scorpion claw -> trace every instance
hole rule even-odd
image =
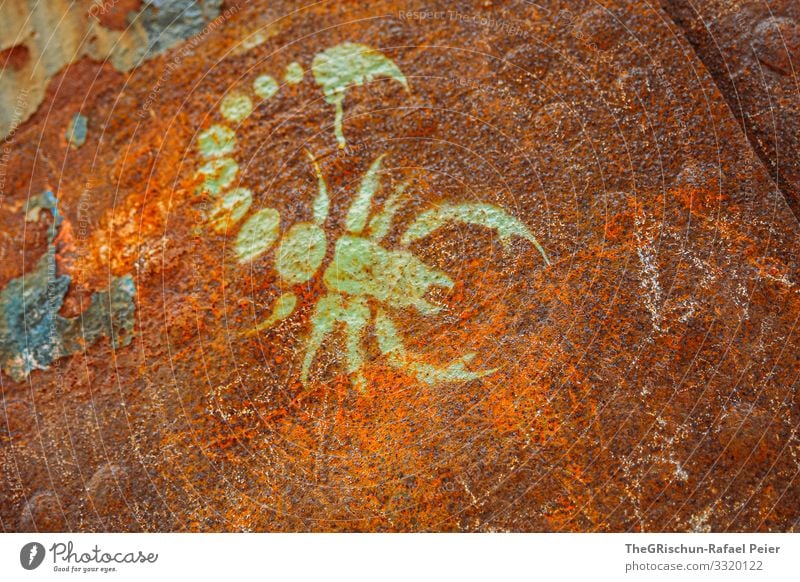
[[[403,370],[409,370],[416,374],[419,379],[431,385],[443,382],[463,382],[481,378],[497,372],[497,368],[479,371],[471,371],[466,368],[466,364],[470,363],[475,357],[474,352],[470,352],[454,360],[448,365],[444,367],[439,367],[419,361],[419,356],[407,351],[399,334],[394,324],[385,312],[381,310],[376,314],[375,327],[379,347],[386,356],[393,367]]]
[[[524,238],[532,243],[542,256],[546,265],[551,265],[546,253],[530,230],[519,220],[498,206],[485,203],[463,203],[445,202],[436,207],[426,211],[418,216],[401,238],[401,243],[406,246],[411,243],[424,237],[448,223],[455,222],[482,226],[496,230],[503,245],[506,246],[509,239],[514,236]]]
[[[471,371],[466,369],[465,365],[473,360],[475,355],[473,351],[454,360],[445,367],[438,367],[426,364],[418,363],[414,366],[417,372],[419,378],[429,384],[436,384],[442,382],[463,382],[481,378],[492,374],[499,369],[496,368],[478,371]]]

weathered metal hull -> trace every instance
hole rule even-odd
[[[272,530],[445,531],[787,531],[797,527],[800,487],[798,480],[798,224],[776,184],[746,139],[708,71],[663,12],[642,1],[618,2],[607,12],[575,2],[424,3],[419,6],[382,1],[321,4],[298,10],[289,1],[224,6],[202,33],[125,73],[86,57],[53,77],[41,106],[2,146],[8,154],[0,207],[0,287],[25,276],[47,250],[48,217],[25,223],[26,200],[48,190],[56,195],[64,221],[55,267],[71,279],[59,314],[74,319],[118,277],[135,283],[133,339],[126,346],[103,339],[16,379],[0,373],[0,522],[6,531]],[[422,213],[446,200],[487,203],[524,223],[543,249],[518,236],[501,241],[494,227],[449,222],[407,247],[418,259],[455,282],[424,296],[442,309],[429,314],[368,300],[370,313],[387,312],[407,350],[427,366],[442,366],[472,352],[467,369],[494,371],[471,381],[421,382],[421,368],[395,366],[370,320],[359,337],[365,390],[354,388],[343,328],[324,339],[305,384],[300,378],[315,307],[328,290],[322,276],[346,227],[355,185],[381,153],[386,184],[412,180],[382,246],[398,250],[403,233]],[[235,146],[226,154],[239,165],[231,184],[251,192],[250,213],[273,207],[280,217],[280,232],[312,218],[317,182],[307,163],[309,150],[329,182],[324,266],[306,282],[292,286],[297,308],[277,325],[251,334],[289,287],[277,273],[272,249],[245,262],[233,252],[245,213],[219,232],[209,225],[216,198],[205,191],[198,135],[216,123],[235,131]],[[314,56],[343,43],[361,43],[380,51],[404,73],[408,86],[384,76],[347,89],[338,136],[335,107],[313,75]],[[247,116],[221,104],[232,91],[250,99]],[[70,125],[78,112],[88,120],[80,145]],[[375,208],[385,208],[389,187],[374,194]],[[268,95],[263,74],[277,80],[277,91]]]

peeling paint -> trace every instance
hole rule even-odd
[[[140,19],[148,37],[148,44],[144,58],[149,58],[162,52],[174,46],[178,43],[202,32],[207,23],[219,16],[223,0],[149,0],[134,20]]]
[[[12,108],[0,108],[0,139],[4,138],[35,112],[43,100],[50,80],[69,64],[74,63],[87,56],[99,62],[107,61],[120,72],[128,72],[149,59],[204,31],[221,13],[222,0],[148,0],[138,11],[127,14],[128,25],[122,30],[109,29],[99,20],[89,15],[85,2],[29,2],[25,0],[8,0],[0,4],[0,18],[5,30],[13,31],[13,37],[24,40],[19,49],[29,56],[18,71],[0,75],[0,98],[6,102],[21,102],[17,111]]]
[[[48,210],[54,219],[48,233],[48,249],[38,262],[34,270],[10,281],[0,293],[0,368],[19,383],[33,370],[46,370],[56,359],[79,353],[103,336],[110,338],[114,347],[127,346],[131,341],[135,318],[135,287],[132,277],[126,276],[113,278],[109,290],[93,293],[90,305],[83,313],[73,319],[58,315],[71,282],[69,275],[57,274],[55,241],[63,220],[57,208],[57,200],[50,191],[31,201],[26,219],[32,221],[39,219],[40,210]]]
[[[71,147],[77,149],[85,143],[88,129],[88,121],[86,117],[80,113],[76,113],[70,122],[65,133],[65,137]]]

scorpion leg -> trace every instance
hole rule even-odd
[[[327,184],[318,163],[311,152],[306,149],[306,153],[312,164],[313,168],[318,180],[318,192],[313,202],[313,214],[315,223],[322,226],[327,219],[330,205],[330,201],[327,190]]]
[[[347,372],[353,376],[356,387],[363,393],[366,389],[366,384],[362,373],[363,357],[361,346],[362,338],[370,316],[370,311],[366,301],[362,298],[357,297],[352,299],[346,307],[342,319],[346,327],[347,359]]]
[[[320,299],[317,305],[311,321],[311,334],[309,338],[302,368],[301,379],[304,386],[308,386],[308,377],[310,368],[315,356],[321,345],[325,337],[333,331],[335,323],[340,320],[344,310],[343,299],[340,295],[334,294],[328,294]]]
[[[451,382],[464,382],[480,378],[495,373],[497,369],[493,369],[476,372],[466,369],[466,365],[474,358],[474,353],[469,353],[457,358],[445,367],[438,367],[419,361],[419,356],[407,351],[400,335],[391,319],[383,310],[378,310],[375,320],[376,335],[381,352],[388,357],[389,362],[394,368],[409,370],[415,373],[418,378],[430,385]]]
[[[366,301],[362,298],[353,298],[347,303],[342,296],[335,294],[330,294],[320,299],[312,319],[312,328],[302,369],[302,381],[304,385],[308,385],[308,375],[315,356],[326,336],[333,332],[337,323],[343,324],[345,328],[347,351],[347,373],[353,375],[356,387],[363,391],[366,385],[361,371],[363,364],[363,356],[361,345],[364,330],[369,322],[370,312]]]
[[[284,293],[275,302],[271,315],[265,320],[257,326],[247,332],[246,335],[252,335],[260,331],[268,329],[272,327],[289,316],[293,313],[297,303],[297,297],[292,293]]]
[[[380,184],[380,179],[379,175],[381,164],[385,153],[374,160],[361,182],[357,194],[348,211],[346,219],[346,228],[349,233],[357,235],[361,234],[366,225],[370,211],[373,198]]]

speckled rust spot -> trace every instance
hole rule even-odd
[[[30,51],[26,45],[22,44],[19,44],[0,51],[0,69],[4,69],[17,72],[21,71],[27,65],[30,58]]]

